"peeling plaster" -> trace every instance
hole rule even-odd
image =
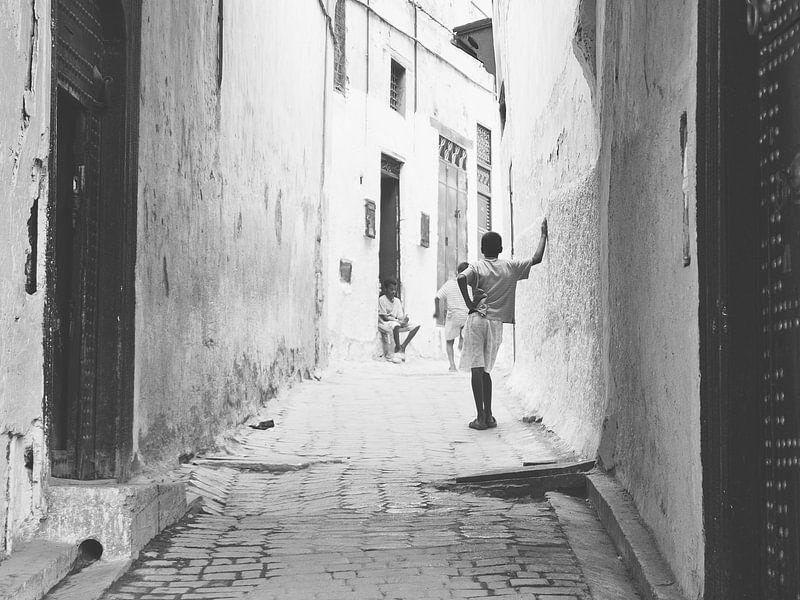
[[[4,4],[4,35],[0,36],[0,78],[4,82],[0,94],[0,146],[6,149],[0,164],[0,204],[4,213],[0,223],[0,252],[6,259],[0,262],[0,369],[0,521],[0,555],[11,551],[14,546],[32,535],[44,513],[45,503],[42,488],[48,460],[44,439],[42,415],[43,380],[42,330],[43,324],[43,295],[38,291],[44,278],[44,232],[47,226],[45,201],[48,192],[50,32],[49,28],[50,2],[46,0],[7,0]]]

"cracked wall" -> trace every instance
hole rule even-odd
[[[43,511],[42,485],[44,466],[47,460],[42,427],[43,372],[42,367],[42,335],[44,292],[44,247],[45,215],[48,181],[50,66],[50,0],[3,0],[0,4],[0,80],[4,81],[0,93],[0,253],[4,258],[0,263],[0,557],[32,534]]]
[[[582,453],[599,459],[629,491],[687,597],[702,595],[704,555],[700,450],[698,288],[695,209],[695,115],[697,72],[697,6],[692,1],[666,4],[581,0],[553,3],[501,0],[494,5],[495,39],[499,57],[498,86],[504,84],[508,122],[502,145],[506,167],[511,163],[517,255],[529,253],[537,240],[539,216],[548,214],[551,236],[546,260],[518,290],[517,362],[510,381],[530,412],[539,413],[550,427]]]
[[[319,2],[288,0],[265,3],[254,0],[225,3],[221,22],[216,1],[184,3],[146,2],[143,7],[138,222],[136,281],[135,450],[145,466],[176,462],[179,456],[213,445],[216,434],[255,412],[287,384],[307,376],[324,357],[321,329],[322,275],[323,162],[327,144],[324,132],[324,97],[332,54],[330,37]],[[218,41],[223,40],[223,63],[218,65]]]

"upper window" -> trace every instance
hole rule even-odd
[[[344,91],[346,86],[346,48],[345,50],[346,36],[345,8],[346,0],[337,0],[335,8],[335,27],[334,31],[335,35],[334,42],[334,88],[340,91]]]
[[[477,126],[477,158],[487,165],[491,165],[491,131],[487,128],[479,124]]]
[[[390,107],[401,114],[405,115],[405,78],[406,70],[401,64],[392,59],[391,63],[390,86]]]

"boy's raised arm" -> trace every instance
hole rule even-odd
[[[548,237],[548,229],[547,220],[546,218],[542,220],[541,231],[541,235],[540,239],[539,244],[531,260],[533,265],[541,263],[545,249]]]

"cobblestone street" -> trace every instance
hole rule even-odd
[[[522,462],[552,459],[554,451],[536,426],[524,424],[515,415],[514,400],[496,383],[495,410],[499,428],[478,432],[467,428],[473,409],[467,374],[446,374],[446,363],[411,362],[404,365],[373,362],[330,374],[321,382],[305,382],[271,404],[265,416],[275,420],[275,429],[247,431],[240,436],[236,459],[250,468],[237,468],[221,515],[197,513],[164,532],[144,550],[138,562],[104,597],[109,600],[258,598],[263,599],[475,598],[501,596],[544,600],[590,598],[583,575],[550,504],[545,501],[514,501],[438,489],[434,482],[487,469],[520,466]],[[285,471],[297,463],[305,467]]]

